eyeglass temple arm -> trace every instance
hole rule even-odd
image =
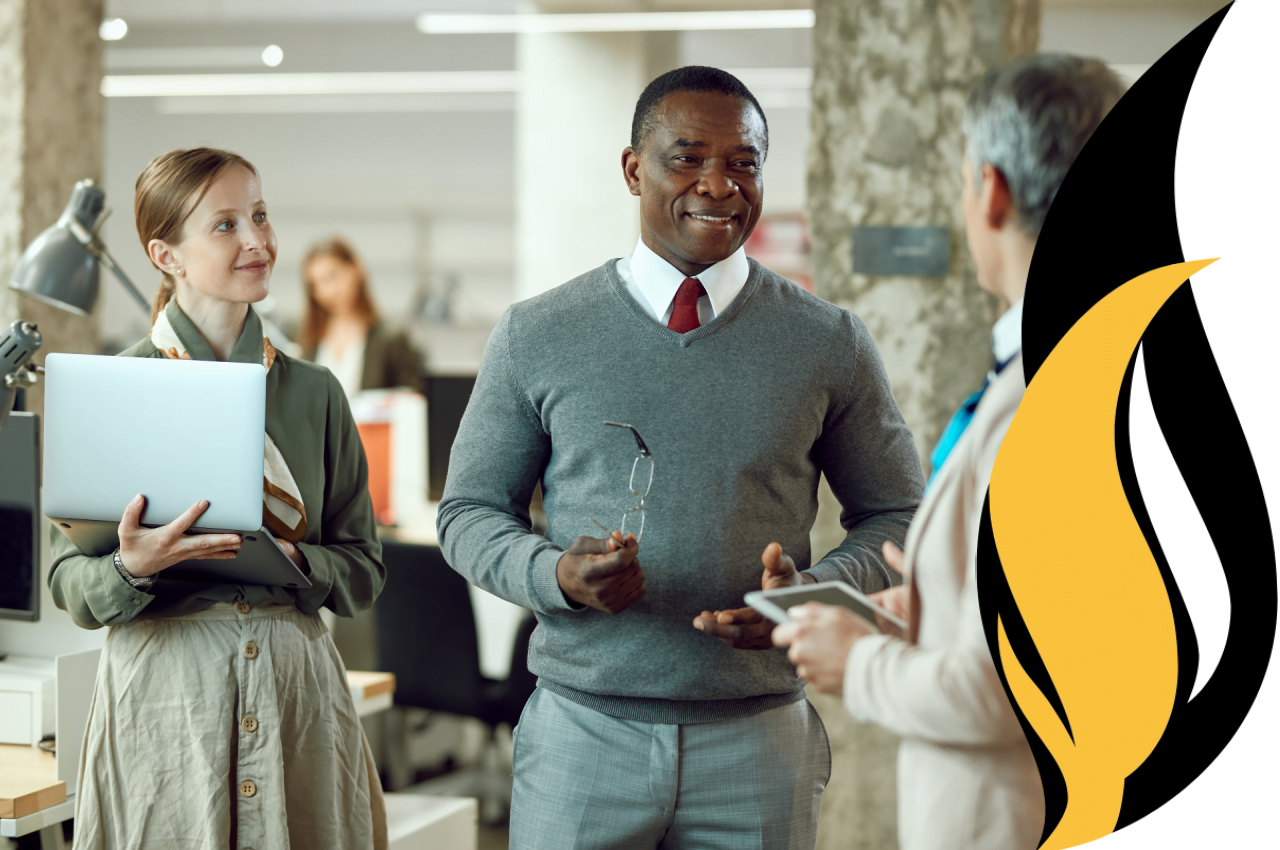
[[[651,453],[638,431],[632,425],[608,421],[603,422],[604,425],[628,429],[633,435],[637,443],[641,456],[648,458],[651,457]]]

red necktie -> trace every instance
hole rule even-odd
[[[676,293],[673,304],[671,316],[666,327],[682,334],[697,329],[700,325],[697,307],[698,299],[706,293],[701,283],[696,278],[685,278]]]

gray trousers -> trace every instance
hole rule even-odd
[[[514,735],[514,781],[510,829],[510,850],[582,849],[660,850],[812,850],[815,845],[820,798],[831,772],[830,750],[823,723],[807,700],[737,719],[686,725],[654,724],[620,719],[587,708],[540,687],[528,701]]]

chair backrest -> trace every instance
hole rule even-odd
[[[474,615],[466,580],[449,566],[438,548],[383,540],[383,562],[387,571],[386,587],[376,603],[379,661],[378,670],[395,673],[397,682],[395,700],[398,704],[471,716],[482,713],[485,682],[480,671],[479,654]]]
[[[530,613],[519,625],[515,637],[502,719],[509,723],[513,728],[518,722],[525,704],[535,689],[538,677],[530,672],[527,665],[528,647],[533,632],[537,625],[536,617]]]

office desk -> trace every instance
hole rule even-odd
[[[392,673],[356,671],[348,670],[346,675],[358,716],[365,717],[387,709],[393,705],[395,686],[395,677]]]
[[[0,745],[0,836],[17,837],[60,822],[72,816],[74,799],[68,799],[65,782],[57,780],[56,760],[54,755],[30,746],[16,745]]]
[[[74,795],[67,796],[65,783],[56,779],[56,757],[34,747],[17,745],[0,745],[0,837],[17,837],[58,824],[74,815]],[[390,673],[358,671],[347,671],[348,682],[358,716],[367,716],[392,707],[396,678]]]

